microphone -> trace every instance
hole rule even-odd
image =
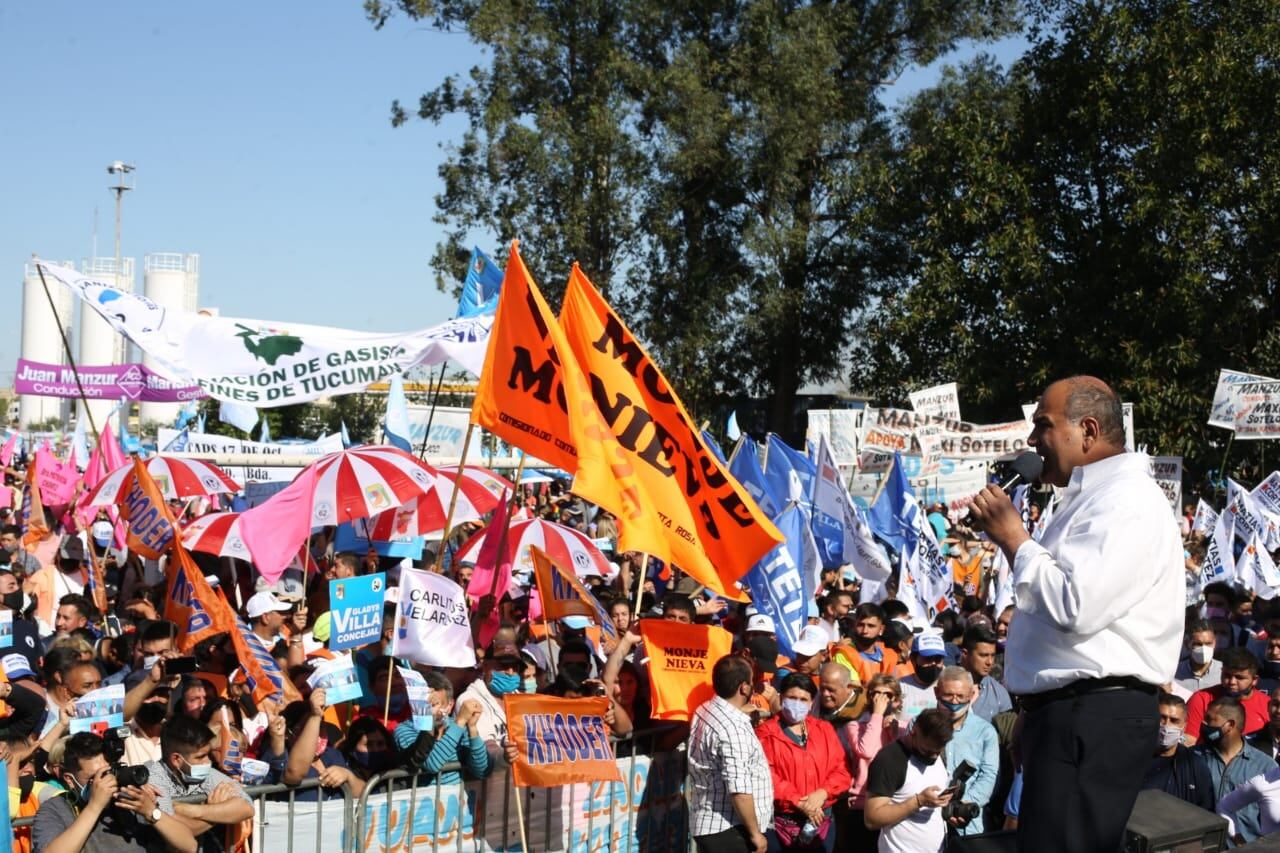
[[[1002,491],[1007,493],[1013,488],[1022,483],[1033,483],[1038,479],[1042,472],[1044,465],[1043,459],[1034,451],[1028,450],[1016,457],[1011,466],[1012,474],[1001,486]]]

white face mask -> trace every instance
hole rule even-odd
[[[1196,665],[1203,665],[1212,660],[1215,649],[1215,645],[1200,645],[1192,646],[1190,650],[1190,658]]]
[[[1172,726],[1164,725],[1159,726],[1159,742],[1161,750],[1166,750],[1172,747],[1182,739],[1183,734],[1183,730]]]

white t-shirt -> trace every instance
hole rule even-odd
[[[929,765],[908,752],[903,741],[898,740],[884,747],[876,756],[869,767],[866,794],[868,799],[875,797],[889,797],[894,804],[905,802],[929,787],[945,788],[950,780],[943,760],[939,757]],[[878,845],[879,853],[937,853],[942,850],[946,836],[946,827],[941,808],[920,808],[901,822],[881,830]]]

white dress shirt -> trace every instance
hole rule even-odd
[[[1181,650],[1185,591],[1182,545],[1176,520],[1160,487],[1150,477],[1147,454],[1124,453],[1075,469],[1059,506],[1039,542],[1026,541],[1016,551],[1013,569],[1013,590],[1017,611],[1010,626],[1005,663],[1006,686],[1014,694],[1037,693],[1061,687],[1080,679],[1130,675],[1155,686],[1172,681]]]

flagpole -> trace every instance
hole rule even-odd
[[[740,436],[730,454],[726,464],[728,466],[732,465],[747,438],[747,434],[743,432]]]
[[[520,832],[521,846],[522,853],[527,853],[528,849],[526,834],[522,800],[520,789],[514,782],[514,773],[512,779]]]
[[[771,433],[766,433],[765,440],[763,457],[761,463],[762,470],[767,474],[767,464],[769,456],[771,443],[769,440]]]
[[[1227,476],[1226,467],[1230,450],[1234,439],[1235,431],[1232,429],[1227,443],[1222,462],[1220,466],[1220,474],[1222,479],[1224,492],[1225,494],[1226,488]]]
[[[106,610],[108,604],[105,586],[105,572],[100,565],[91,530],[89,534],[85,537],[91,560],[91,566],[90,571],[94,573],[93,579],[95,591],[95,597],[94,606],[98,607],[97,594],[101,595],[102,606],[101,610],[102,626],[104,636],[109,635]],[[84,527],[73,506],[71,512],[78,532],[85,533]]]
[[[452,521],[456,507],[470,444],[475,428],[475,422],[470,422],[464,439],[464,443],[457,470],[457,479],[454,484],[440,543],[432,570],[436,573],[443,573],[443,558],[452,526]]]
[[[639,575],[637,582],[637,587],[633,611],[633,618],[639,618],[641,600],[643,591],[643,587],[647,574],[647,568],[649,560],[649,554],[643,553],[642,558]]]
[[[890,476],[893,472],[896,461],[891,460],[887,471],[883,475],[871,500],[868,506],[874,506],[886,486]]]
[[[391,658],[391,662],[388,670],[387,687],[384,705],[384,727],[387,727],[389,722],[389,710],[391,694],[395,675],[396,661],[396,652],[398,648],[398,639],[399,633],[398,624],[393,627]],[[399,605],[397,602],[397,622],[399,618]]]
[[[36,268],[42,283],[43,290],[59,331],[68,362],[73,372],[73,376],[83,405],[84,413],[95,436],[95,442],[99,437],[99,433],[81,383],[78,369],[70,348],[67,336],[52,299],[43,270],[43,266],[37,261]]]
[[[433,423],[437,402],[443,384],[447,363],[447,361],[441,363],[441,368],[438,380],[432,394],[432,398],[428,418],[425,429],[423,442],[420,449],[419,458],[424,459],[429,440],[430,430]]]

